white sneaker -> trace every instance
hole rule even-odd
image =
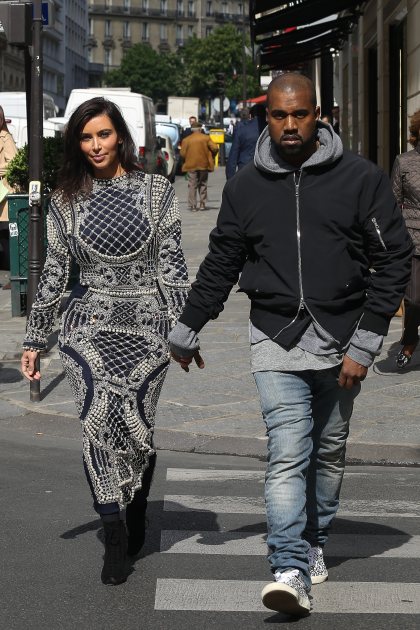
[[[308,554],[309,570],[312,584],[318,584],[324,582],[328,579],[328,571],[324,560],[322,547],[317,546],[315,547],[310,547]]]
[[[304,616],[309,614],[311,607],[307,589],[301,575],[297,569],[293,569],[282,573],[278,571],[274,574],[275,582],[266,585],[263,589],[261,595],[262,601],[265,606],[270,609],[292,615]]]

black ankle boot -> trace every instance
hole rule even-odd
[[[127,505],[126,512],[126,521],[128,532],[128,543],[127,554],[130,556],[136,556],[141,550],[144,544],[145,539],[147,500],[149,494],[154,471],[156,463],[156,454],[149,458],[149,465],[144,473],[142,483],[142,488],[136,492],[131,503]]]
[[[124,522],[118,519],[113,521],[103,521],[105,537],[105,550],[104,563],[101,575],[101,579],[104,584],[118,585],[126,581],[127,577],[126,568],[127,542],[127,535]]]

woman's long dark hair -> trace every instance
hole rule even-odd
[[[135,146],[127,125],[117,105],[102,97],[95,97],[83,103],[73,112],[66,127],[64,138],[64,149],[63,164],[58,175],[57,191],[63,194],[66,199],[71,200],[79,193],[87,194],[91,191],[93,171],[92,167],[85,158],[80,147],[80,141],[82,130],[91,119],[101,115],[107,115],[112,122],[121,141],[118,148],[120,164],[127,173],[138,169],[135,153]]]

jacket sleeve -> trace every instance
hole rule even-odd
[[[378,168],[375,173],[369,175],[367,189],[364,193],[363,228],[366,246],[371,268],[370,283],[367,291],[365,306],[359,328],[383,335],[387,334],[390,320],[398,309],[410,276],[412,251],[413,247],[400,210],[396,203],[388,177]]]
[[[23,344],[24,348],[46,349],[47,345],[47,340],[53,329],[54,322],[57,315],[61,300],[65,292],[69,277],[71,265],[71,255],[69,249],[60,239],[58,235],[57,223],[54,217],[54,210],[52,206],[47,217],[47,235],[48,243],[45,263],[27,324],[26,333]]]
[[[196,279],[192,286],[187,303],[179,321],[183,323],[194,331],[199,332],[209,319],[216,319],[222,310],[232,288],[236,284],[247,257],[247,249],[245,235],[235,208],[225,187],[223,194],[221,208],[215,229],[210,234],[209,252],[199,268]]]
[[[181,224],[178,203],[173,187],[163,177],[164,192],[160,200],[158,234],[158,259],[159,275],[164,289],[168,304],[169,316],[172,326],[178,320],[186,301],[190,287],[186,263],[181,245]]]
[[[240,130],[239,125],[234,131],[233,135],[231,148],[229,154],[226,166],[226,179],[230,179],[235,174],[238,162],[240,140],[239,142]]]
[[[403,193],[401,176],[400,165],[400,160],[398,155],[394,162],[391,177],[392,187],[393,193],[400,208],[402,208],[403,204]]]

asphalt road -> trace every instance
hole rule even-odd
[[[30,435],[3,422],[0,427],[0,474],[3,510],[0,534],[2,551],[0,627],[6,630],[57,630],[123,628],[127,630],[204,630],[216,628],[254,630],[278,626],[328,630],[338,628],[412,630],[420,628],[420,506],[418,500],[419,468],[348,467],[343,487],[341,508],[326,553],[331,580],[312,589],[314,611],[309,618],[294,621],[263,608],[259,598],[262,585],[270,579],[264,541],[265,525],[263,494],[264,463],[255,459],[229,456],[160,452],[149,512],[149,534],[142,556],[134,563],[127,583],[118,587],[103,586],[99,578],[102,558],[101,525],[92,508],[81,465],[79,441],[65,434],[52,437]]]

